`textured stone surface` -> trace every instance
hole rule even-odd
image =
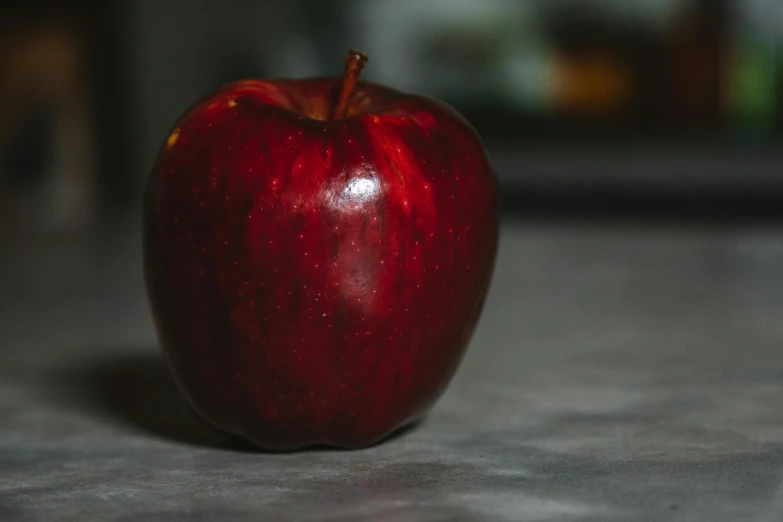
[[[378,446],[356,452],[312,451],[280,455],[262,454],[210,432],[188,414],[159,359],[145,302],[134,235],[110,244],[63,246],[54,253],[41,244],[9,249],[0,266],[0,520],[190,521],[195,520],[381,520],[385,521],[510,520],[646,521],[650,520],[779,521],[783,513],[783,233],[770,230],[736,230],[601,228],[529,225],[504,227],[495,283],[478,332],[452,386],[424,423]]]

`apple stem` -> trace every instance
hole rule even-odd
[[[337,103],[332,112],[331,119],[336,120],[345,118],[347,114],[350,99],[360,75],[368,59],[367,55],[360,51],[351,49],[345,59],[345,67],[340,86]]]

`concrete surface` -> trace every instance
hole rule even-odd
[[[0,521],[192,521],[196,520],[379,521],[780,521],[783,515],[783,232],[769,229],[681,229],[531,225],[505,226],[496,278],[480,327],[453,385],[422,424],[374,448],[356,452],[312,451],[280,455],[262,454],[205,430],[184,408],[158,356],[141,283],[137,243],[132,234],[98,246],[88,242],[52,247],[43,241],[21,246],[5,242],[0,272]]]

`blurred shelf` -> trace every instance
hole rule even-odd
[[[554,145],[487,146],[501,186],[515,189],[530,188],[553,190],[598,189],[663,192],[702,189],[710,190],[779,191],[783,195],[783,147],[770,145],[702,144],[632,144],[624,143],[604,146]]]

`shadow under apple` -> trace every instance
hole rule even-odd
[[[177,387],[164,360],[154,350],[126,350],[115,356],[87,359],[76,365],[58,371],[55,376],[58,386],[57,399],[80,411],[94,417],[104,419],[159,438],[190,445],[227,450],[250,452],[264,452],[245,439],[220,432],[198,417],[187,404]],[[424,422],[420,420],[401,428],[370,448],[405,435]],[[327,451],[340,449],[319,446],[302,448],[303,451]]]
[[[57,376],[62,394],[59,399],[74,405],[82,412],[164,439],[197,446],[244,451],[256,451],[253,445],[243,439],[219,432],[204,422],[191,410],[178,390],[164,361],[159,355],[149,350],[125,352],[115,357],[88,359],[75,366],[59,371]]]

